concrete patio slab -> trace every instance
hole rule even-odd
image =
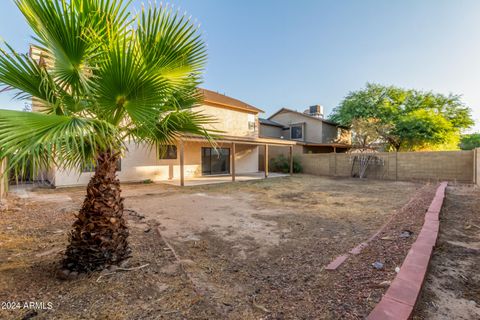
[[[213,184],[233,182],[231,175],[215,175],[213,176],[205,176],[185,179],[185,186],[193,186]],[[256,172],[258,173],[242,174],[236,174],[236,182],[243,181],[260,180],[265,178],[264,172]],[[180,186],[180,182],[179,178],[174,180],[163,181],[159,182],[170,185]],[[274,173],[270,172],[267,179],[281,177],[286,177],[290,174]]]

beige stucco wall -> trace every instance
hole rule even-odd
[[[236,145],[236,174],[259,172],[259,165],[258,161],[259,153],[259,149],[262,148],[258,146],[244,145]]]
[[[135,182],[149,179],[153,181],[162,181],[170,179],[180,179],[179,148],[177,151],[177,159],[158,159],[157,154],[155,149],[150,149],[144,145],[137,145],[133,143],[128,143],[128,151],[122,158],[121,171],[117,173],[121,182]],[[236,174],[258,172],[258,147],[251,145],[236,145]],[[184,146],[185,168],[185,178],[201,176],[201,147],[211,147],[209,143],[193,142],[186,142]],[[58,187],[80,185],[86,185],[94,173],[81,173],[69,171],[56,170],[54,184]],[[231,144],[219,144],[218,147],[231,148]]]
[[[276,126],[267,125],[263,124],[260,124],[260,129],[259,133],[260,137],[266,137],[279,138],[283,136],[288,133],[288,131]]]
[[[207,105],[203,105],[192,109],[192,110],[201,112],[206,115],[213,117],[216,121],[214,123],[206,125],[206,128],[223,131],[224,135],[248,137],[258,137],[259,126],[258,119],[258,114],[254,113],[250,113],[243,111],[239,111],[231,109],[218,107]],[[255,124],[254,128],[249,128],[249,121],[253,121]]]

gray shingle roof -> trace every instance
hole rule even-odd
[[[278,122],[271,120],[263,118],[259,118],[259,120],[260,124],[269,125],[284,128],[286,128],[287,127]]]

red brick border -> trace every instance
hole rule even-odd
[[[347,259],[349,255],[348,254],[344,254],[344,255],[339,256],[334,260],[328,264],[325,268],[327,270],[335,270]]]
[[[425,221],[420,233],[408,253],[398,273],[386,293],[367,318],[370,320],[405,320],[409,319],[421,290],[425,277],[432,252],[437,240],[439,229],[439,215],[445,195],[445,190],[447,186],[448,182],[442,182],[438,188],[435,196],[425,216]]]

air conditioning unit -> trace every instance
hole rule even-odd
[[[323,120],[324,114],[324,109],[322,105],[313,105],[315,106],[311,106],[304,111],[304,115],[305,114],[319,118],[322,118]]]

